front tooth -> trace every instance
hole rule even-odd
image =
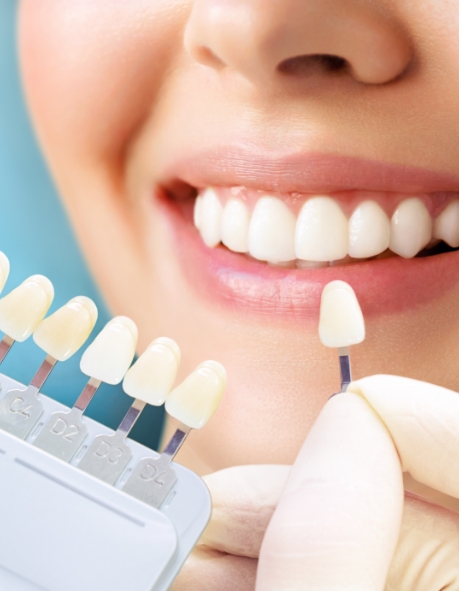
[[[97,320],[97,307],[91,299],[84,296],[80,296],[74,298],[67,303],[50,316],[42,321],[34,332],[33,337],[37,345],[50,355],[59,361],[64,361],[71,357],[83,344],[89,336]]]
[[[303,206],[300,212],[296,226],[295,239],[296,258],[312,261],[329,261],[343,259],[348,254],[348,220],[340,207],[332,198],[319,196],[309,199]]]
[[[335,348],[344,347],[362,342],[365,338],[365,326],[362,312],[356,296],[351,286],[343,281],[336,280],[327,284],[322,293],[320,310],[319,333],[320,340],[324,346]]]
[[[349,255],[354,258],[366,258],[378,255],[389,247],[390,239],[390,223],[389,219],[381,207],[375,201],[365,201],[359,205],[352,215],[349,221]]]
[[[54,294],[54,289],[49,279],[41,275],[35,275],[30,277],[0,300],[0,330],[13,339],[20,342],[26,340],[35,330],[46,314],[53,300]]]
[[[83,373],[93,378],[113,385],[121,382],[134,357],[138,333],[135,323],[127,317],[119,316],[109,321],[85,351],[81,359],[80,368]]]
[[[249,211],[245,203],[238,199],[232,198],[226,203],[221,220],[221,242],[231,250],[235,252],[245,253],[248,252],[248,236],[250,220],[250,216]]]
[[[4,253],[0,251],[0,292],[2,291],[8,277],[10,269],[10,265],[9,261],[7,257]]]
[[[434,221],[434,225],[433,234],[434,238],[442,240],[452,247],[455,248],[459,246],[459,201],[455,200],[448,205]]]
[[[170,415],[191,428],[196,429],[203,427],[215,412],[219,404],[226,387],[226,371],[222,365],[214,361],[206,361],[198,366],[183,382],[172,391],[166,401],[166,410]]]
[[[391,222],[391,230],[390,249],[397,254],[405,258],[412,258],[430,242],[432,235],[432,221],[429,213],[423,202],[417,198],[411,198],[401,202],[392,217]]]
[[[211,248],[219,244],[221,237],[221,220],[223,209],[221,204],[214,190],[208,187],[202,196],[202,201],[199,207],[198,218],[199,227],[202,238],[205,244]]]
[[[163,337],[154,340],[128,371],[123,379],[123,389],[127,394],[148,404],[158,406],[162,405],[171,391],[175,380],[181,356],[179,346],[171,339]]]
[[[289,209],[283,201],[273,197],[263,197],[257,202],[250,222],[248,240],[248,246],[250,255],[259,260],[275,262],[291,261],[295,259],[294,239],[295,225],[296,221],[294,215]]]
[[[198,229],[200,228],[201,216],[202,200],[202,196],[198,195],[195,201],[193,216],[194,226]]]

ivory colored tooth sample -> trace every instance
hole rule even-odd
[[[125,375],[123,382],[123,389],[127,394],[148,404],[158,406],[162,405],[171,391],[175,381],[181,355],[179,347],[172,339],[162,337],[156,339],[151,343]]]
[[[90,298],[83,296],[79,296],[74,298],[40,323],[33,335],[34,340],[38,346],[50,355],[59,361],[64,361],[68,359],[82,346],[89,336],[93,329],[97,319],[98,314],[96,305]]]
[[[447,206],[434,221],[433,236],[434,238],[442,240],[452,247],[455,248],[459,246],[459,200],[455,200],[450,203]]]
[[[123,316],[118,316],[109,321],[82,355],[80,366],[82,372],[92,378],[114,385],[120,383],[127,371],[134,358],[138,335],[137,327],[131,319]]]
[[[200,429],[207,423],[217,409],[226,387],[226,372],[223,366],[215,361],[208,360],[202,363],[180,384],[172,391],[166,401],[165,409],[170,415],[186,425],[194,429]]]
[[[0,330],[16,341],[22,342],[28,338],[35,330],[46,314],[54,298],[54,289],[50,280],[41,275],[34,275],[27,279],[0,300]]]
[[[10,269],[10,265],[9,260],[6,255],[2,252],[0,250],[0,292],[2,291],[6,282],[7,281]]]
[[[432,237],[432,219],[424,203],[419,198],[410,198],[401,202],[394,213],[391,220],[391,232],[390,249],[397,254],[404,258],[412,258],[426,246],[430,241]]]
[[[328,347],[337,348],[350,346],[362,342],[365,338],[365,325],[363,315],[358,301],[354,291],[350,285],[343,281],[336,280],[327,284],[322,293],[320,310],[319,335],[322,344]]]

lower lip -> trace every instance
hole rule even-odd
[[[207,248],[192,223],[192,204],[180,205],[167,198],[158,197],[158,204],[174,238],[174,243],[184,276],[193,288],[203,298],[214,304],[258,315],[274,318],[317,321],[322,291],[326,284],[337,279],[345,281],[353,287],[365,315],[382,315],[404,311],[429,302],[442,296],[459,283],[459,251],[408,260],[397,257],[332,267],[305,269],[288,269],[273,266],[230,251],[224,247]]]

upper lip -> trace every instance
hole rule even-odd
[[[243,186],[250,188],[281,193],[328,193],[351,190],[381,191],[407,193],[459,192],[459,177],[449,173],[433,171],[412,166],[369,160],[363,158],[322,153],[260,154],[260,150],[246,146],[238,147],[217,146],[198,153],[185,156],[170,163],[164,168],[160,180],[161,185],[168,188],[176,187],[183,183],[199,188],[210,186]]]

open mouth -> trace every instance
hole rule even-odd
[[[330,280],[341,279],[352,285],[366,314],[383,314],[413,307],[441,296],[459,282],[459,270],[455,252],[459,247],[459,200],[458,181],[434,173],[334,157],[294,160],[284,159],[277,168],[284,167],[281,177],[274,174],[274,165],[263,159],[263,174],[255,175],[253,162],[241,174],[240,155],[227,166],[224,159],[205,156],[175,167],[156,192],[175,241],[177,256],[182,263],[182,271],[196,291],[214,303],[229,303],[230,307],[254,310],[273,317],[316,318],[322,289]],[[324,180],[333,176],[333,182],[329,188]],[[232,184],[231,178],[245,184]]]

